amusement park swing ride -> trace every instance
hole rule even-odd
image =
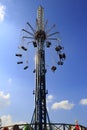
[[[36,29],[33,28],[29,22],[27,22],[27,24],[30,28],[32,32],[28,31],[29,30],[22,29],[23,32],[25,32],[25,34],[22,38],[25,39],[31,39],[33,45],[36,50],[35,59],[35,68],[33,72],[35,73],[36,78],[35,85],[36,83],[35,89],[33,93],[35,94],[35,107],[31,122],[33,124],[35,124],[34,129],[37,130],[45,130],[47,126],[46,126],[48,121],[48,124],[50,121],[46,106],[46,95],[47,93],[45,80],[46,70],[47,72],[45,65],[45,49],[50,47],[52,43],[51,42],[53,39],[56,42],[58,42],[58,38],[54,37],[52,37],[60,33],[58,32],[49,33],[51,32],[51,31],[55,26],[54,24],[50,29],[46,30],[47,22],[48,21],[44,22],[44,10],[42,6],[39,6],[37,11],[36,28]],[[54,48],[57,53],[58,57],[59,57],[59,61],[56,63],[59,65],[63,65],[63,62],[66,57],[65,53],[63,53],[64,47],[58,44],[55,48]],[[24,46],[23,45],[18,48],[24,51],[27,51],[28,49]],[[51,68],[51,69],[53,72],[56,71],[57,67],[53,65]],[[16,54],[17,57],[22,57],[22,54]],[[23,64],[23,61],[20,61],[16,63],[19,64]],[[24,68],[24,70],[28,69],[28,65],[27,64]],[[26,36],[26,34],[27,34],[29,35]]]
[[[24,129],[24,130],[28,130],[30,129],[33,130],[65,130],[67,126],[67,129],[69,130],[71,125],[69,124],[55,124],[50,122],[50,120],[47,109],[46,102],[46,96],[48,92],[46,89],[46,75],[47,71],[45,58],[46,54],[45,53],[46,49],[50,49],[54,40],[55,48],[53,48],[57,55],[57,58],[56,65],[52,65],[50,69],[51,69],[52,72],[55,72],[57,68],[58,65],[63,65],[64,61],[66,58],[66,56],[64,52],[63,53],[64,49],[65,48],[61,45],[61,41],[59,37],[58,38],[59,32],[52,32],[52,31],[55,26],[54,24],[51,28],[48,28],[47,30],[48,21],[44,21],[44,8],[41,6],[39,6],[37,10],[36,27],[37,28],[33,28],[31,24],[28,21],[27,24],[28,28],[29,26],[30,31],[29,31],[26,29],[22,29],[23,34],[25,34],[22,37],[23,40],[28,41],[28,42],[24,44],[20,44],[22,45],[18,47],[18,48],[20,52],[22,51],[26,53],[28,52],[28,48],[29,44],[32,44],[35,50],[35,67],[33,71],[33,72],[35,75],[35,89],[33,92],[33,93],[35,96],[35,106],[33,114],[30,125],[29,129],[28,129]],[[16,63],[18,64],[22,64],[24,63],[22,59],[23,55],[22,53],[17,53],[16,55],[20,60]],[[26,64],[24,67],[24,70],[27,70],[28,68],[28,61],[27,59]],[[18,130],[17,126],[14,130]],[[27,44],[27,48],[26,46]],[[61,127],[62,125],[62,129]]]

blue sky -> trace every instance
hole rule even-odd
[[[44,7],[45,21],[48,19],[48,28],[55,24],[57,26],[52,30],[61,32],[59,36],[62,40],[62,44],[67,57],[65,61],[63,66],[57,66],[56,72],[54,73],[49,69],[52,64],[54,59],[58,58],[55,52],[55,54],[47,48],[46,55],[46,65],[47,69],[46,80],[46,88],[48,89],[47,102],[47,106],[51,122],[75,123],[73,122],[78,119],[79,124],[87,126],[87,115],[86,117],[87,109],[87,60],[86,56],[87,50],[87,0],[47,0],[0,0],[0,116],[2,120],[3,125],[11,124],[17,122],[30,122],[31,120],[34,108],[34,101],[33,90],[35,87],[35,76],[32,72],[34,68],[34,59],[35,51],[32,45],[29,46],[29,50],[28,54],[24,56],[24,60],[29,59],[29,69],[25,71],[23,69],[24,66],[15,64],[18,60],[15,55],[18,51],[18,47],[22,42],[21,38],[22,32],[21,34],[21,29],[26,28],[26,23],[29,22],[35,29],[36,25],[37,9],[40,4]],[[53,40],[53,46],[55,43]]]

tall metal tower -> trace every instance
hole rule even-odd
[[[37,10],[36,27],[36,29],[35,29],[31,26],[29,22],[27,22],[27,25],[30,27],[31,31],[30,33],[27,29],[22,29],[22,31],[26,33],[24,34],[26,35],[21,38],[25,39],[29,39],[32,42],[35,49],[36,49],[35,60],[35,68],[33,72],[35,73],[35,78],[36,76],[35,83],[35,91],[34,89],[33,94],[35,94],[35,107],[31,122],[32,126],[34,124],[33,128],[36,130],[47,130],[49,126],[49,129],[51,130],[51,126],[49,125],[48,127],[47,123],[50,124],[50,121],[49,116],[47,111],[46,102],[46,96],[47,92],[46,87],[46,72],[47,72],[45,64],[45,50],[46,48],[50,48],[51,44],[50,40],[54,40],[54,41],[58,42],[58,44],[55,48],[56,53],[57,51],[59,61],[56,63],[59,65],[63,65],[63,62],[66,56],[64,55],[66,54],[61,51],[64,49],[60,44],[59,46],[59,40],[57,36],[57,38],[53,37],[51,37],[60,33],[58,32],[54,32],[50,34],[51,30],[56,26],[54,24],[51,28],[47,29],[46,28],[48,21],[44,22],[44,8],[41,6],[39,6]],[[26,51],[29,49],[22,45],[18,48],[21,50]],[[51,69],[54,72],[57,68],[56,66],[52,66]],[[22,53],[20,53],[15,55],[19,57],[22,58]],[[19,61],[18,64],[23,64],[23,61]],[[24,70],[28,68],[28,66],[27,64],[24,68]],[[28,36],[26,36],[27,33]]]

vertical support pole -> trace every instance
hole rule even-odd
[[[46,91],[45,76],[46,73],[45,68],[45,49],[44,44],[46,36],[45,32],[44,31],[44,12],[43,7],[40,6],[37,11],[37,31],[35,35],[35,39],[37,43],[36,59],[36,64],[35,62],[36,66],[36,79],[35,94],[35,121],[36,127],[35,125],[35,130],[45,130],[46,128]]]
[[[44,31],[44,8],[41,6],[39,6],[37,12],[37,20],[38,24],[37,27],[37,31],[41,30]]]
[[[65,124],[63,124],[63,130],[65,130]]]

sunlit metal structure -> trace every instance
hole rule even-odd
[[[2,127],[4,126],[0,127],[1,130],[33,130],[35,128],[35,124],[16,124],[7,126]],[[75,130],[75,124],[71,124],[61,123],[50,123],[50,125],[52,129],[53,130]],[[79,124],[79,129],[82,130],[87,130],[87,127],[80,125]],[[49,123],[46,124],[47,130],[49,130],[49,126],[48,128],[49,124]]]
[[[35,94],[35,107],[33,115],[31,120],[32,128],[35,130],[48,130],[46,129],[52,130],[52,125],[50,125],[50,119],[47,111],[46,102],[46,94],[49,92],[46,89],[46,74],[47,70],[45,64],[45,49],[50,47],[52,45],[51,41],[53,41],[58,42],[59,40],[58,36],[59,32],[54,32],[50,33],[55,26],[54,24],[51,28],[49,28],[47,29],[46,27],[48,23],[48,21],[45,22],[44,19],[44,8],[41,6],[39,6],[37,10],[36,27],[36,29],[33,28],[29,22],[27,22],[27,24],[31,30],[31,32],[25,29],[23,29],[21,30],[25,33],[24,34],[22,38],[26,40],[27,39],[31,40],[31,41],[33,45],[36,50],[35,59],[35,68],[33,72],[35,73],[35,78],[36,76],[35,83],[35,91],[34,89],[33,94]],[[54,49],[56,52],[58,56],[58,61],[55,63],[58,65],[63,65],[63,63],[66,57],[65,53],[63,52],[64,48],[58,43],[55,47]],[[29,49],[22,45],[18,49],[26,52]],[[57,68],[57,66],[53,65],[51,68],[51,69],[54,73]],[[22,58],[22,54],[20,53],[15,55],[18,56],[16,57]],[[21,61],[17,62],[17,64],[23,64],[23,63],[22,59]],[[25,71],[28,67],[28,65],[27,64],[24,68]],[[27,33],[27,37],[26,35]]]

